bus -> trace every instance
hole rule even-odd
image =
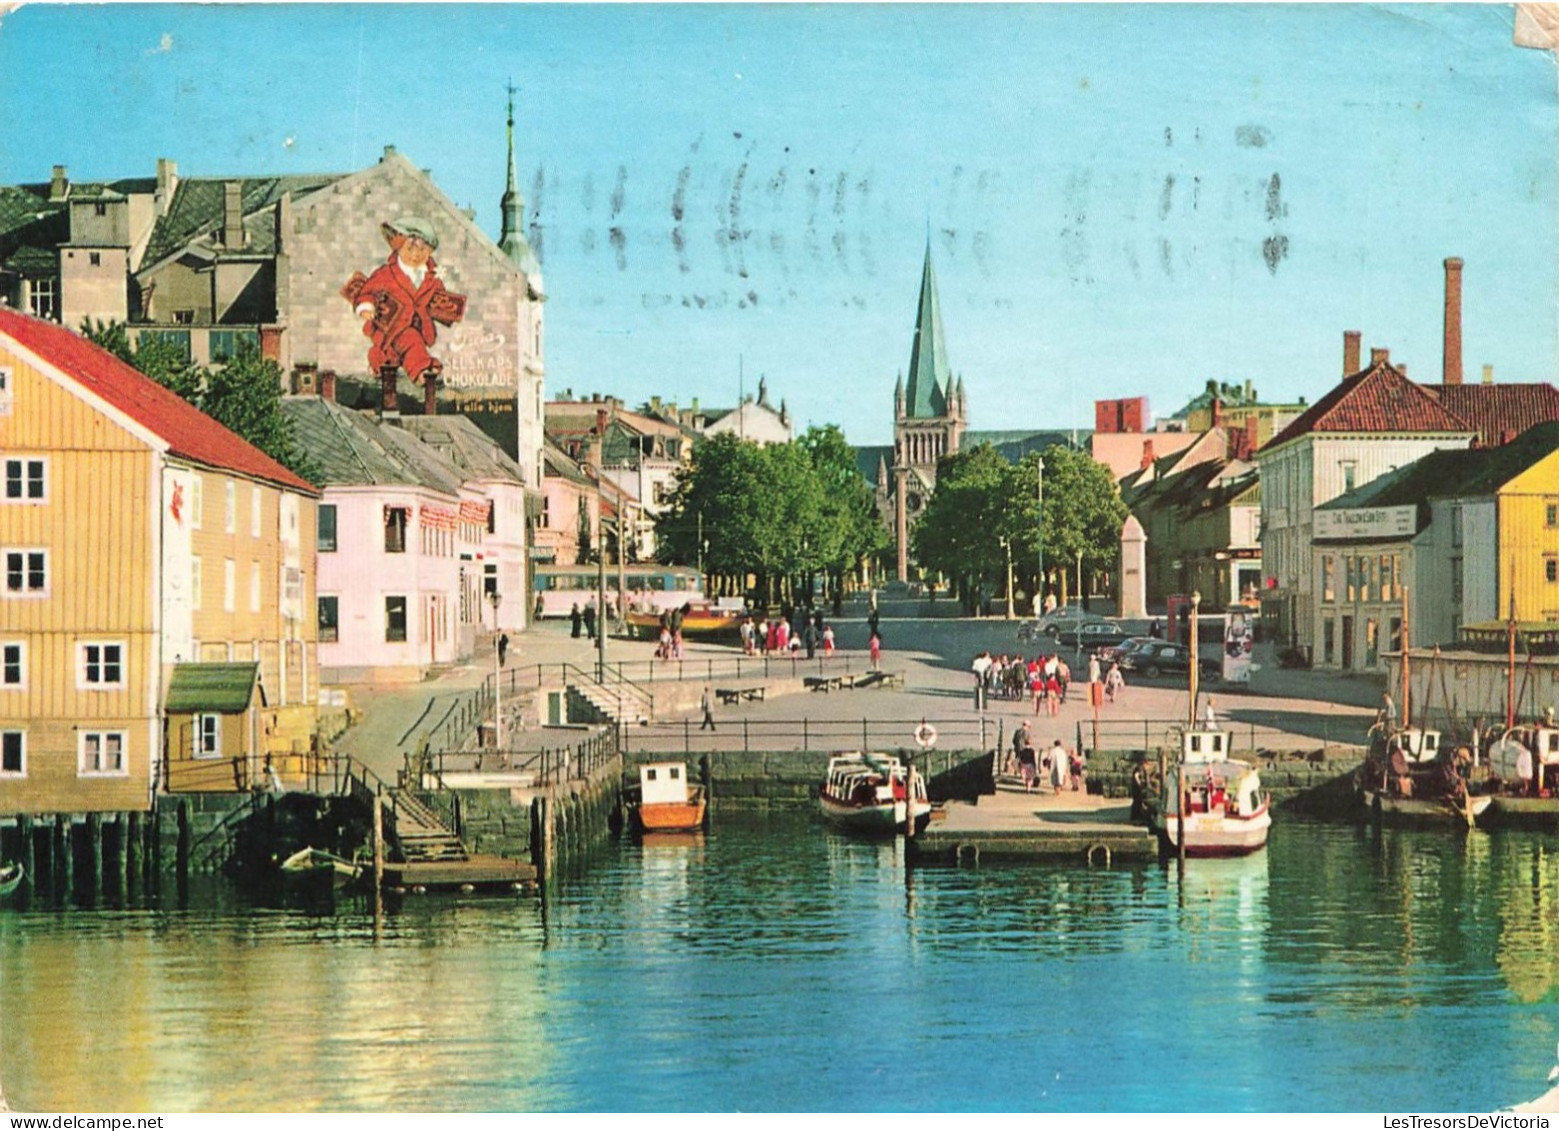
[[[632,563],[622,568],[631,610],[663,612],[691,603],[697,605],[705,602],[702,575],[694,568],[649,563]],[[597,596],[598,566],[591,564],[569,565],[539,564],[534,567],[533,609],[539,617],[568,617],[576,603],[582,611]],[[619,568],[608,564],[604,572],[605,592],[609,607],[618,607]]]

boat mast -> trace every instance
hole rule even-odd
[[[1404,584],[1401,588],[1402,602],[1401,667],[1401,685],[1402,717],[1405,727],[1411,727],[1412,719],[1410,697],[1411,693],[1410,674],[1410,642],[1408,588]],[[1427,712],[1424,721],[1426,727],[1428,727]]]
[[[1507,633],[1508,661],[1507,674],[1507,732],[1513,729],[1515,721],[1515,686],[1514,682],[1515,660],[1516,615],[1515,596],[1515,568],[1512,562]]]
[[[1200,591],[1193,591],[1191,598],[1189,625],[1190,629],[1188,645],[1189,649],[1189,714],[1188,729],[1196,729],[1196,709],[1198,694],[1199,665],[1198,660],[1198,611],[1200,599]]]

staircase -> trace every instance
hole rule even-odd
[[[445,826],[437,814],[406,790],[395,790],[392,794],[394,800],[392,836],[403,860],[408,863],[438,863],[469,860],[469,853],[461,840]]]
[[[627,723],[637,724],[649,721],[654,715],[653,698],[646,689],[620,677],[609,677],[606,682],[598,681],[590,674],[572,665],[565,665],[566,686],[569,693],[583,699],[600,717],[600,721],[616,725]]]

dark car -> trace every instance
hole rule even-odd
[[[1057,633],[1056,639],[1058,644],[1070,647],[1074,646],[1086,650],[1119,646],[1127,639],[1127,634],[1118,624],[1103,622],[1101,623],[1088,623],[1063,629]]]
[[[1142,636],[1135,636],[1125,640],[1118,645],[1104,648],[1100,651],[1099,656],[1102,663],[1106,664],[1114,662],[1118,663],[1129,653],[1151,644],[1158,642],[1158,638]]]
[[[1118,662],[1123,671],[1134,671],[1150,679],[1165,674],[1189,674],[1190,651],[1182,645],[1160,640],[1152,640],[1125,653]],[[1203,675],[1216,675],[1219,670],[1218,662],[1203,659],[1200,663],[1200,670]]]

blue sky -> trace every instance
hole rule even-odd
[[[729,405],[762,374],[801,424],[839,422],[856,444],[889,439],[894,377],[907,366],[921,261],[929,227],[952,367],[964,376],[974,428],[1091,426],[1094,398],[1147,394],[1156,413],[1172,412],[1209,379],[1253,381],[1266,399],[1317,398],[1337,380],[1344,329],[1358,329],[1425,381],[1440,374],[1442,259],[1465,258],[1465,366],[1469,381],[1489,362],[1501,380],[1554,380],[1559,364],[1559,121],[1554,54],[1512,46],[1513,10],[1503,6],[1208,5],[266,6],[29,5],[0,19],[0,184],[45,180],[56,162],[80,179],[152,175],[157,156],[173,157],[185,175],[351,172],[394,144],[496,237],[504,178],[504,86],[517,84],[519,174],[547,280],[548,394],[567,389]]]

